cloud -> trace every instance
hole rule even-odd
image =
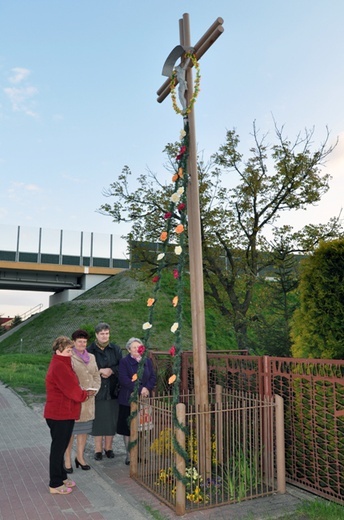
[[[15,84],[21,83],[22,81],[28,77],[31,73],[29,69],[18,67],[16,67],[10,70],[12,74],[8,77],[10,83]]]
[[[22,200],[23,197],[22,197],[25,192],[33,193],[42,191],[41,190],[41,188],[36,184],[26,184],[22,182],[12,182],[10,186],[7,191],[9,199],[13,200],[18,201]]]
[[[10,102],[12,107],[12,110],[16,112],[21,112],[31,117],[37,117],[37,113],[33,110],[34,106],[34,99],[38,93],[38,89],[34,86],[24,83],[31,73],[28,69],[16,67],[16,68],[11,69],[11,74],[8,79],[11,84],[17,86],[12,86],[4,87],[3,90]]]

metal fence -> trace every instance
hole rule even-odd
[[[193,511],[265,496],[273,493],[285,491],[285,482],[283,430],[283,402],[282,398],[272,399],[242,392],[228,392],[217,386],[216,391],[209,394],[209,405],[201,409],[196,406],[194,395],[188,394],[181,395],[181,402],[174,408],[172,397],[159,396],[143,401],[139,405],[139,410],[145,408],[145,416],[150,418],[138,434],[134,426],[131,431],[131,441],[139,440],[131,454],[130,475],[162,501],[174,509],[178,515]],[[177,427],[178,423],[186,426],[186,433]],[[182,455],[183,449],[187,455],[186,459]],[[275,443],[279,440],[280,444],[277,448]]]
[[[208,385],[211,390],[216,384],[220,384],[226,389],[232,391],[243,391],[264,396],[280,395],[284,401],[286,475],[287,482],[333,501],[344,504],[344,360],[327,360],[282,358],[263,356],[234,356],[230,354],[211,352],[207,354],[208,360]],[[170,357],[166,354],[152,353],[152,359],[157,370],[159,390],[168,387],[166,376],[170,375]],[[193,352],[183,352],[181,392],[193,388]]]

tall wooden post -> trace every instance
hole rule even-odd
[[[194,368],[194,385],[196,408],[200,413],[196,422],[198,445],[199,470],[205,479],[211,476],[211,451],[210,418],[208,411],[208,387],[204,297],[201,227],[199,197],[199,186],[197,166],[196,133],[194,107],[187,116],[189,127],[188,172],[189,179],[187,195],[189,257],[191,296],[192,331]],[[179,21],[180,45],[173,50],[168,59],[173,60],[181,58],[181,66],[185,65],[183,61],[185,52],[192,51],[198,60],[219,36],[223,32],[222,23],[222,18],[218,18],[192,49],[191,44],[189,15],[184,13],[183,18]],[[193,95],[192,62],[185,70],[185,79],[187,86],[185,93],[186,101],[186,106],[188,106]],[[170,91],[170,77],[157,92],[159,102],[163,101]]]
[[[188,225],[189,252],[191,297],[192,329],[194,365],[194,382],[196,398],[196,404],[202,408],[208,404],[207,366],[204,301],[203,269],[199,193],[199,186],[197,166],[196,133],[194,107],[188,115],[189,131],[189,150],[188,167],[189,181],[187,195]],[[191,47],[190,26],[189,16],[186,12],[179,22],[180,44],[182,50],[192,50],[198,60],[223,32],[223,18],[218,18],[204,34],[194,47]],[[188,66],[185,77],[187,83],[186,98],[186,104],[188,105],[193,94],[192,63]],[[158,102],[162,102],[170,91],[170,79],[168,79],[157,92],[158,96]],[[183,59],[183,51],[179,55]],[[178,51],[177,47],[171,54]]]

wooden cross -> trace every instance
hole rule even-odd
[[[189,124],[189,142],[188,171],[190,178],[187,191],[188,227],[189,247],[192,327],[194,366],[194,380],[196,405],[208,405],[207,363],[204,306],[204,296],[203,273],[202,250],[199,201],[199,188],[197,166],[196,135],[195,128],[194,107],[187,116]],[[186,95],[185,107],[188,105],[193,95],[192,63],[187,64],[182,62],[185,52],[193,52],[198,60],[209,48],[223,32],[223,19],[218,17],[193,48],[190,43],[190,30],[189,15],[184,13],[183,18],[179,20],[180,45],[173,49],[166,61],[163,70],[163,75],[170,76],[157,92],[158,97],[157,101],[162,102],[170,92],[170,80],[175,62],[178,58],[182,59],[180,65],[185,72],[186,87],[179,88],[179,95]]]
[[[203,270],[198,176],[194,108],[188,114],[183,117],[188,119],[189,129],[188,172],[190,179],[187,190],[188,229],[191,297],[192,332],[194,367],[194,385],[196,412],[208,411],[208,383],[204,303]],[[179,20],[180,45],[174,48],[166,60],[163,70],[163,74],[169,77],[157,92],[158,102],[162,102],[169,94],[171,77],[175,61],[180,57],[179,73],[176,79],[184,83],[178,88],[183,108],[188,106],[193,95],[192,61],[188,63],[183,59],[186,52],[191,52],[195,54],[197,61],[223,32],[222,18],[218,18],[192,49],[190,42],[190,30],[189,15],[184,13],[183,18]],[[199,470],[204,478],[211,478],[211,440],[210,415],[206,413],[197,414],[198,450]],[[182,514],[183,507],[181,505],[185,497],[185,492],[181,492],[177,485],[177,506]],[[185,102],[182,101],[185,95]]]

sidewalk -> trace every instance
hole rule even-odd
[[[129,477],[129,468],[124,464],[125,454],[122,439],[116,437],[114,443],[115,459],[104,459],[99,462],[93,461],[93,449],[92,438],[89,438],[86,448],[86,458],[92,467],[90,471],[75,470],[71,476],[78,486],[68,496],[50,495],[48,487],[48,460],[50,444],[50,434],[42,415],[42,406],[32,410],[10,389],[0,383],[0,520],[146,520],[152,517],[145,506],[149,506],[149,511],[156,512],[155,518],[161,520],[175,520],[179,518],[165,505]],[[213,509],[186,514],[185,520],[199,520],[203,519],[220,520],[273,520],[296,510],[302,500],[315,498],[313,496],[294,488],[290,488],[285,495],[276,495]]]

